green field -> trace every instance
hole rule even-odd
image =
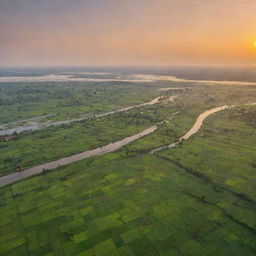
[[[56,114],[47,120],[63,120],[72,118],[84,114],[102,113],[119,108],[149,101],[150,100],[159,94],[149,85],[141,83],[135,85],[132,83],[119,83],[115,82],[109,83],[77,83],[63,83],[54,82],[32,83],[0,83],[0,125],[7,123],[43,115]]]
[[[190,84],[191,90],[175,93],[179,95],[175,102],[163,103],[136,109],[106,117],[63,125],[15,135],[17,139],[7,142],[0,142],[0,175],[14,172],[17,166],[25,168],[107,144],[134,134],[159,122],[165,120],[164,124],[154,133],[128,145],[117,152],[85,160],[11,184],[0,189],[0,255],[30,255],[43,256],[61,255],[72,256],[131,255],[217,256],[254,256],[256,252],[256,174],[256,106],[238,107],[217,113],[206,119],[202,128],[196,135],[172,149],[164,150],[154,154],[149,154],[149,150],[174,142],[189,130],[200,113],[211,108],[228,104],[241,104],[256,101],[256,86],[218,86]],[[146,102],[162,94],[159,88],[179,86],[184,87],[186,83],[157,82],[146,84],[127,83],[119,84],[93,84],[87,83],[67,84],[25,84],[0,85],[0,100],[10,100],[0,106],[1,124],[45,114],[58,113],[50,120],[60,120],[77,116],[82,113],[100,113],[126,106]],[[74,90],[81,102],[78,104],[71,101]],[[20,88],[27,88],[28,93],[18,92]],[[31,87],[35,89],[29,97]]]

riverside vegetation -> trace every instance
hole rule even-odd
[[[205,120],[202,129],[190,139],[181,143],[177,147],[150,154],[153,149],[175,142],[189,130],[199,114],[214,107],[255,102],[256,96],[256,86],[202,85],[161,81],[153,83],[48,83],[0,84],[1,108],[1,125],[42,115],[56,114],[39,120],[41,122],[74,118],[80,115],[101,113],[136,104],[147,102],[160,95],[179,95],[174,102],[164,102],[149,106],[145,106],[109,116],[62,125],[14,135],[9,139],[0,141],[0,176],[13,172],[101,146],[137,133],[164,120],[157,131],[122,148],[117,152],[83,160],[18,182],[1,188],[0,255],[96,255],[249,255],[255,255],[256,223],[255,217],[256,211],[255,169],[256,165],[256,106],[242,106],[216,113]],[[159,90],[166,87],[191,88],[186,90]]]

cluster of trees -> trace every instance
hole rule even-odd
[[[253,125],[256,129],[256,111],[255,109],[245,108],[236,108],[231,111],[229,117],[231,120],[238,119],[236,120],[241,120],[245,122],[250,125]]]

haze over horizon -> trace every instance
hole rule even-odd
[[[42,1],[24,0],[0,0],[0,66],[6,66],[75,65],[252,65],[256,63],[256,33],[255,29],[256,23],[255,13],[256,9],[256,1],[252,0],[143,0],[138,1],[132,0],[125,0],[121,1],[115,0],[77,0],[73,1],[63,0],[46,0]]]

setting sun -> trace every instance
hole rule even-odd
[[[129,256],[214,256],[256,256],[256,29],[256,0],[38,0],[0,0],[0,256]]]

